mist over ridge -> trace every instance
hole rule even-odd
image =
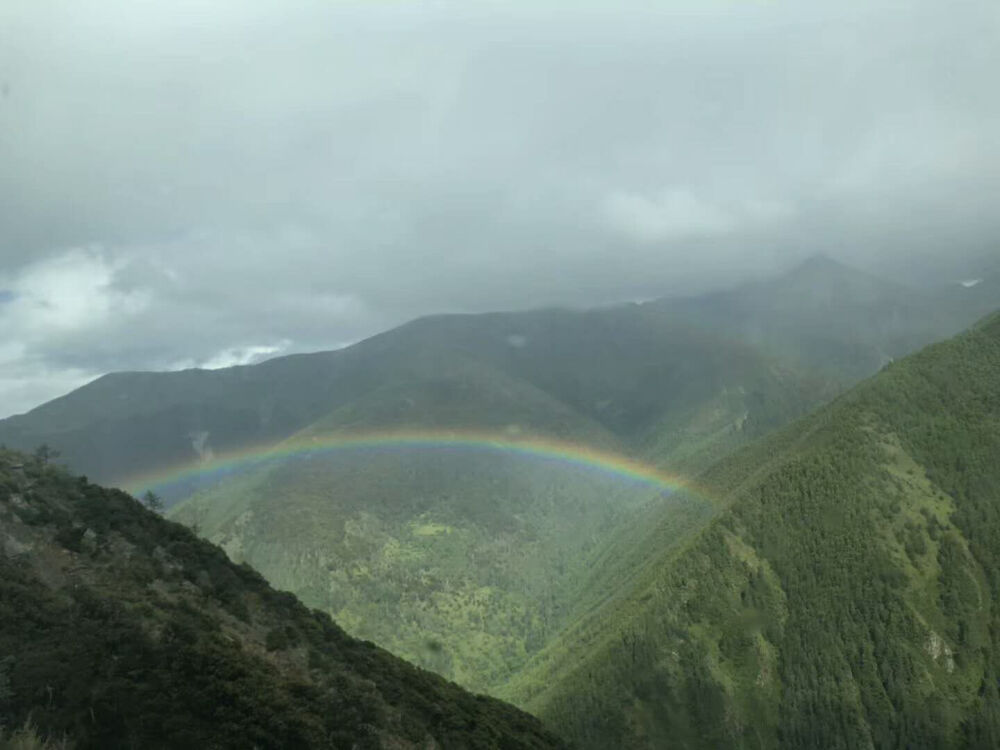
[[[953,11],[933,2],[761,3],[672,1],[668,3],[283,3],[148,3],[141,6],[55,1],[39,6],[14,2],[0,11],[0,328],[11,332],[0,351],[0,415],[22,412],[107,372],[242,364],[278,354],[337,348],[429,313],[581,306],[700,293],[779,274],[817,252],[915,287],[980,278],[996,269],[998,228],[992,207],[1000,181],[997,13],[994,3],[978,0]]]
[[[0,2],[0,750],[84,750],[281,747],[309,750],[802,749],[1000,748],[1000,125],[1000,5],[994,1],[510,0],[216,0]]]

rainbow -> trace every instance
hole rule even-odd
[[[705,496],[692,482],[677,475],[667,473],[623,455],[588,446],[545,437],[512,435],[503,433],[445,430],[420,430],[416,431],[392,431],[338,434],[291,439],[277,444],[246,448],[199,462],[191,462],[128,478],[118,484],[125,490],[138,495],[148,490],[162,491],[179,484],[247,470],[277,460],[315,456],[334,452],[390,450],[415,447],[439,450],[470,450],[520,456],[548,461],[584,471],[594,472],[622,481],[668,493],[684,490],[700,496]]]

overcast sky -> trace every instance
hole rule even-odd
[[[558,304],[586,305],[696,291],[778,271],[819,251],[881,273],[965,275],[1000,253],[1000,2],[727,1],[657,2],[361,2],[3,0],[0,20],[0,416],[26,410],[109,370],[223,366],[288,352],[338,347],[421,314]]]

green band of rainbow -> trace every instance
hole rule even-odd
[[[214,473],[237,471],[275,460],[340,451],[418,447],[432,449],[461,448],[518,455],[556,461],[567,466],[601,473],[615,479],[652,487],[662,492],[684,490],[702,495],[689,480],[660,470],[620,454],[582,445],[545,437],[513,437],[507,434],[469,431],[437,431],[419,430],[335,434],[287,441],[276,445],[243,449],[202,462],[192,462],[132,477],[119,484],[135,494],[209,476]]]

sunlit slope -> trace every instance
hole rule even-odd
[[[1000,745],[1000,611],[1000,324],[995,315],[968,332],[897,363],[830,405],[714,467],[702,480],[727,508],[688,544],[658,554],[633,574],[634,586],[609,605],[572,625],[516,678],[506,693],[583,747],[995,747]]]
[[[372,640],[469,686],[482,690],[502,682],[561,627],[578,601],[589,561],[608,532],[640,507],[669,501],[670,486],[634,480],[610,470],[542,455],[519,454],[475,443],[436,444],[433,437],[475,429],[515,442],[543,435],[573,445],[616,451],[621,447],[610,432],[533,387],[471,365],[457,370],[452,378],[427,379],[379,390],[373,399],[339,409],[293,439],[307,444],[314,438],[331,449],[262,465],[194,496],[173,511],[173,516],[224,547],[234,560],[249,562],[275,585],[295,592],[311,605],[329,611],[352,633]],[[337,446],[338,435],[390,433],[399,428],[427,438],[408,445]],[[685,505],[682,517],[694,524],[711,510],[698,498]]]
[[[163,520],[120,491],[108,490],[19,454],[0,449],[0,716],[8,728],[29,721],[44,734],[65,739],[77,750],[128,748],[513,748],[539,748],[563,746],[537,720],[506,704],[467,692],[437,676],[418,669],[374,646],[351,638],[324,614],[304,608],[293,596],[272,590],[254,570],[229,563],[222,551],[178,525]]]

